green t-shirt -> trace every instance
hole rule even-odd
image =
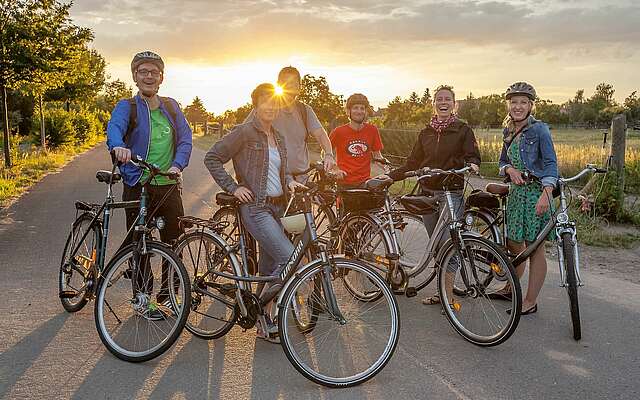
[[[162,171],[166,171],[172,166],[173,158],[173,141],[172,128],[170,122],[160,109],[151,110],[151,139],[148,154],[146,161],[151,164],[157,165]],[[153,185],[166,185],[176,183],[175,181],[163,176],[156,176],[151,183]],[[149,173],[145,170],[140,182],[144,182],[148,177]]]

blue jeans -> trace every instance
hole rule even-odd
[[[289,259],[294,249],[293,245],[286,235],[280,219],[284,211],[284,205],[276,205],[267,203],[263,206],[258,206],[254,204],[244,204],[240,206],[240,211],[243,223],[245,227],[257,241],[259,246],[258,250],[259,254],[258,269],[261,276],[274,276],[278,274]]]

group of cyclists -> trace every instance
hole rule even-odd
[[[385,161],[382,155],[383,145],[378,129],[366,121],[373,111],[366,96],[357,92],[346,100],[347,123],[327,134],[312,108],[296,99],[300,91],[301,77],[297,68],[287,66],[276,77],[282,93],[273,84],[261,83],[251,93],[252,110],[248,117],[212,146],[205,156],[204,163],[218,185],[239,200],[242,222],[259,245],[258,273],[265,276],[278,276],[294,249],[280,221],[291,192],[305,187],[306,177],[300,173],[309,167],[308,141],[311,136],[321,145],[323,168],[336,178],[339,188],[359,188],[371,177],[371,163]],[[181,234],[177,217],[184,215],[181,197],[182,172],[188,166],[192,148],[192,132],[177,102],[157,95],[164,76],[164,62],[159,55],[147,50],[135,55],[131,63],[131,72],[139,93],[132,98],[119,101],[112,113],[107,130],[107,146],[119,163],[124,185],[123,200],[133,199],[140,195],[142,173],[127,162],[137,155],[165,170],[176,173],[177,179],[155,179],[149,187],[150,201],[149,209],[157,208],[157,214],[165,218],[167,225],[161,232],[162,242],[171,243]],[[508,203],[508,248],[515,253],[534,239],[551,216],[551,193],[558,178],[557,159],[547,124],[533,118],[536,90],[524,81],[510,85],[505,94],[508,114],[504,122],[504,143],[499,161],[500,174],[510,178],[511,185]],[[420,133],[404,164],[377,178],[404,180],[405,172],[425,167],[447,170],[468,166],[477,173],[481,160],[478,145],[472,128],[457,116],[455,94],[451,86],[442,85],[435,90],[433,100],[434,114]],[[528,287],[522,306],[522,315],[534,313],[538,310],[537,298],[545,279],[546,265],[543,245],[531,256]],[[453,184],[455,212],[460,216],[464,209],[464,182],[461,178]],[[443,196],[441,181],[434,179],[421,182],[421,190],[430,195]],[[277,325],[268,319],[258,327],[257,336],[267,339],[277,333]],[[439,212],[422,216],[427,232],[432,235]],[[423,304],[440,304],[439,295],[423,298]],[[522,178],[525,171],[533,173],[539,180],[531,182]],[[230,174],[223,166],[230,160],[236,174]],[[128,228],[136,221],[134,213],[126,216]],[[517,267],[518,276],[523,276],[525,263]],[[282,285],[281,281],[275,280],[270,285]]]

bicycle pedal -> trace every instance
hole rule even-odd
[[[405,293],[406,297],[411,298],[411,297],[415,297],[417,295],[417,291],[415,287],[407,287]]]
[[[59,292],[59,297],[62,299],[70,299],[75,298],[78,294],[78,292],[71,290],[64,290]]]

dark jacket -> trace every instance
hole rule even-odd
[[[205,156],[204,163],[214,179],[222,189],[231,194],[240,186],[246,187],[253,192],[256,205],[263,206],[267,200],[266,191],[269,162],[268,138],[263,132],[256,119],[234,127],[231,132],[215,143]],[[276,130],[272,128],[277,147],[281,158],[280,178],[283,188],[283,193],[288,193],[287,184],[293,179],[287,168],[287,157],[283,138]],[[233,159],[236,181],[224,168],[224,164]]]
[[[134,127],[128,140],[130,145],[125,144],[123,139],[127,131],[129,121],[130,105],[127,99],[120,100],[112,112],[107,128],[107,144],[110,152],[114,147],[123,147],[130,148],[133,157],[138,155],[145,159],[148,155],[151,134],[150,113],[148,104],[138,93],[135,97],[137,109],[137,126]],[[159,108],[171,125],[174,138],[174,152],[172,165],[183,171],[188,165],[192,149],[192,132],[176,100],[170,99],[176,114],[176,121],[172,119],[161,100]],[[142,175],[142,170],[129,162],[119,167],[125,184],[133,187],[139,180]]]
[[[480,165],[481,159],[476,139],[472,129],[463,121],[457,119],[439,135],[429,124],[419,134],[410,155],[403,166],[390,172],[389,176],[396,181],[404,179],[404,173],[424,167],[437,168],[446,170],[463,168],[467,162]],[[429,179],[425,184],[425,188],[433,190],[443,190],[442,179]],[[464,183],[463,178],[459,177],[452,181],[454,188],[461,188]]]

